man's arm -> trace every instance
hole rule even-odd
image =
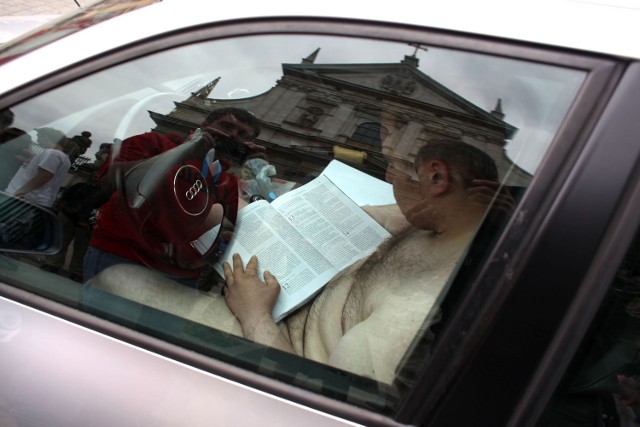
[[[258,259],[253,255],[244,269],[242,258],[237,254],[233,254],[233,267],[227,263],[223,263],[226,285],[223,290],[224,296],[228,306],[240,323],[244,337],[259,343],[292,353],[295,353],[290,341],[283,335],[277,325],[273,320],[271,313],[278,297],[281,288],[275,277],[268,272],[264,273],[264,282],[257,277]]]
[[[467,195],[470,201],[487,205],[491,205],[492,210],[507,214],[511,214],[515,207],[516,203],[508,189],[498,181],[482,180],[477,179],[472,181],[473,185],[472,187],[467,188]]]
[[[107,169],[106,167],[104,174],[99,178],[99,182],[100,186],[104,192],[110,194],[117,190],[117,175],[121,173],[123,177],[131,168],[143,162],[145,160],[140,160],[138,161],[118,162],[110,163]]]
[[[98,180],[103,190],[110,194],[117,190],[116,181],[117,174],[126,174],[131,168],[148,159],[176,147],[182,143],[183,139],[177,135],[173,134],[160,135],[153,132],[148,132],[143,134],[130,137],[126,139],[120,144],[114,147],[111,154],[106,161],[100,168],[98,175]]]
[[[39,188],[48,182],[53,178],[54,174],[42,168],[38,167],[38,170],[36,174],[32,179],[27,182],[14,193],[15,196],[19,197]]]
[[[390,233],[395,235],[407,228],[410,224],[400,210],[397,204],[392,204],[393,205],[371,206],[367,205],[362,207],[363,210]]]

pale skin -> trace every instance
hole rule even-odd
[[[468,191],[459,183],[459,177],[442,162],[434,159],[419,166],[418,171],[420,200],[399,201],[398,206],[413,228],[379,249],[379,254],[352,267],[331,282],[309,307],[286,320],[286,330],[272,321],[271,312],[279,292],[278,280],[266,271],[263,281],[257,277],[258,260],[253,256],[245,267],[237,253],[233,258],[233,265],[225,264],[226,287],[224,294],[229,307],[239,321],[245,337],[258,342],[386,382],[393,381],[396,367],[426,318],[438,315],[433,305],[471,238],[486,208],[482,202],[474,202],[487,191]],[[388,178],[397,190],[411,181],[397,177]],[[429,253],[431,257],[425,258],[423,253]]]
[[[233,267],[225,262],[224,269],[226,284],[224,294],[227,304],[240,323],[244,337],[257,342],[264,343],[287,352],[294,353],[292,344],[281,332],[279,328],[272,318],[271,313],[272,309],[275,304],[280,291],[280,286],[276,278],[269,272],[264,272],[264,282],[258,279],[257,274],[258,260],[255,256],[251,257],[247,265],[243,267],[242,258],[237,254],[233,254]]]
[[[201,293],[177,284],[159,275],[142,272],[143,268],[135,266],[116,266],[115,276],[102,273],[93,284],[95,286],[254,341],[390,384],[396,378],[396,370],[415,336],[427,325],[438,320],[438,299],[475,231],[486,210],[486,197],[493,193],[494,183],[484,183],[484,189],[464,188],[458,174],[440,160],[424,162],[417,170],[419,184],[405,176],[386,176],[394,187],[398,204],[394,221],[386,222],[398,234],[384,244],[371,257],[348,268],[330,282],[313,302],[278,324],[272,321],[271,312],[280,290],[277,279],[267,271],[261,279],[257,275],[258,260],[254,256],[245,263],[238,255],[234,255],[232,264],[224,265],[226,283],[223,300],[217,295]],[[137,279],[153,286],[151,290],[130,286]],[[403,194],[419,195],[413,199],[402,198]],[[384,206],[383,211],[394,212],[394,208]],[[505,197],[504,203],[508,206],[512,201]]]

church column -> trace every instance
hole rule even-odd
[[[422,130],[422,124],[411,121],[410,120],[405,127],[398,144],[396,148],[396,154],[402,157],[408,158],[414,146],[419,135]]]
[[[284,91],[278,88],[279,93],[274,93],[273,100],[275,101],[271,103],[262,102],[260,107],[253,113],[266,122],[268,122],[280,124],[290,116],[292,110],[301,103],[305,96],[305,94],[301,92],[293,91],[288,90]]]
[[[323,128],[322,136],[331,139],[336,140],[336,138],[340,133],[344,134],[350,125],[349,120],[350,116],[353,114],[353,110],[352,105],[340,105],[335,111],[328,125]]]

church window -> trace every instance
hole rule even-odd
[[[364,143],[379,147],[381,146],[381,132],[383,128],[379,123],[371,122],[366,122],[359,125],[352,136],[353,140]]]

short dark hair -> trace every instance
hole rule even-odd
[[[81,146],[74,139],[65,137],[58,141],[57,145],[60,147],[65,154],[70,154],[74,151],[79,151],[81,150]]]
[[[63,132],[57,129],[52,128],[48,127],[44,127],[40,128],[35,129],[39,137],[42,136],[46,139],[53,145],[58,144],[62,141],[67,138]]]
[[[76,135],[71,138],[80,146],[86,148],[90,147],[92,144],[92,140],[89,138],[92,136],[91,132],[87,131],[83,131],[82,130],[81,135]]]
[[[252,113],[244,109],[240,108],[231,107],[227,107],[214,110],[208,114],[204,121],[210,123],[212,123],[222,117],[228,115],[232,115],[241,122],[250,126],[254,129],[254,133],[253,138],[255,138],[260,134],[261,128],[259,119]]]
[[[24,130],[17,128],[13,127],[9,127],[0,131],[0,143],[4,143],[16,139],[20,137],[27,136],[24,138],[28,138],[28,140],[31,140],[31,137]]]
[[[461,173],[465,187],[471,186],[471,181],[475,179],[493,180],[495,181],[500,180],[495,162],[488,154],[477,148],[458,140],[451,140],[439,139],[430,141],[419,149],[416,155],[415,165],[416,171],[420,165],[429,160],[438,159]]]
[[[13,124],[15,116],[15,114],[9,109],[8,108],[0,110],[0,129],[9,127]]]

